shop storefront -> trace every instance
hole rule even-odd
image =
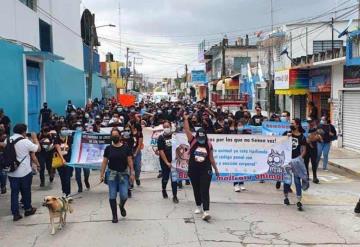
[[[330,107],[329,98],[331,98],[331,72],[332,70],[330,65],[326,67],[315,68],[309,70],[309,90],[308,101],[313,101],[318,110],[318,118],[325,115],[330,117]]]
[[[285,109],[281,110],[287,110],[291,112],[293,118],[306,119],[306,109],[307,95],[309,91],[309,74],[308,70],[298,69],[291,69],[289,70],[284,70],[275,72],[275,76],[274,85],[275,93],[279,99],[284,99],[282,104]]]
[[[360,75],[360,66],[344,66],[344,78],[343,85],[344,89],[342,95],[343,104],[342,108],[343,140],[343,147],[354,149],[360,151],[360,113]]]

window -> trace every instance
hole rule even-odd
[[[20,0],[20,2],[21,2],[33,10],[36,11],[37,1],[38,0]]]
[[[326,52],[328,50],[332,50],[332,40],[314,40],[313,43],[313,52],[314,54],[322,52]],[[343,46],[343,41],[341,40],[334,40],[334,49],[341,49]]]
[[[50,52],[52,53],[53,52],[52,39],[52,26],[40,19],[39,22],[40,43],[40,47],[41,51]]]

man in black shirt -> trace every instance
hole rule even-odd
[[[10,129],[11,125],[10,127],[11,122],[9,118],[4,114],[4,111],[1,107],[0,110],[0,124],[3,124],[5,128],[5,132],[9,137],[10,133]]]
[[[264,120],[264,117],[261,112],[262,110],[262,108],[258,106],[258,107],[255,108],[256,112],[256,116],[255,114],[252,118],[251,125],[256,126],[261,126]]]
[[[164,199],[168,198],[167,191],[166,193],[166,188],[170,175],[172,168],[171,161],[172,163],[172,136],[171,127],[170,123],[167,121],[163,123],[164,130],[164,134],[159,137],[157,142],[160,159],[160,163],[162,171],[162,191],[163,197]],[[173,196],[173,201],[174,203],[178,203],[177,192],[177,181],[171,181],[172,190]]]
[[[52,112],[51,109],[48,108],[48,104],[45,102],[43,103],[43,107],[40,111],[39,118],[39,123],[41,126],[42,128],[44,125],[48,125],[50,124],[51,116]]]
[[[242,105],[240,105],[240,107],[239,112],[238,110],[235,114],[235,120],[238,121],[244,117],[244,110]]]

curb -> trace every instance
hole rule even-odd
[[[338,168],[345,171],[350,174],[360,178],[360,173],[345,167],[333,162],[329,160],[328,163],[329,165],[334,167],[337,168]]]

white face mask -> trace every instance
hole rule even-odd
[[[165,135],[169,135],[171,132],[171,128],[164,128],[164,133]]]

